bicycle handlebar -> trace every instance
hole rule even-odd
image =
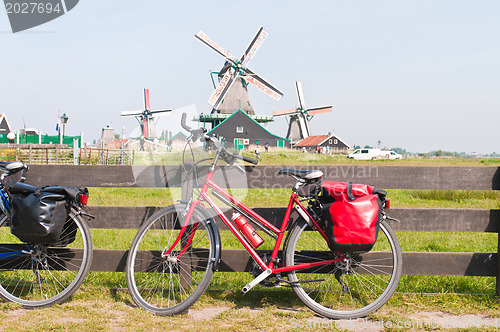
[[[187,114],[185,113],[183,113],[181,119],[181,126],[186,130],[191,133],[191,134],[193,138],[192,140],[195,141],[200,136],[207,132],[207,129],[205,128],[192,129],[191,127],[186,124],[186,120]]]
[[[187,126],[186,121],[187,114],[185,113],[183,113],[181,119],[181,125],[183,128],[189,132],[191,132],[191,127]]]
[[[226,155],[232,158],[242,160],[249,163],[256,165],[258,164],[258,160],[248,157],[235,153],[234,153],[229,150],[223,145],[214,137],[205,136],[213,142],[215,146],[219,149]],[[230,163],[229,160],[228,163]]]
[[[249,163],[256,165],[258,164],[258,160],[248,157],[244,156],[242,156],[242,160]]]
[[[216,146],[217,150],[232,158],[242,160],[249,163],[256,165],[258,164],[258,160],[248,157],[237,154],[230,151],[223,145],[221,143],[217,138],[208,136],[209,135],[204,135],[208,129],[204,128],[193,129],[186,124],[187,113],[183,113],[181,119],[181,125],[186,131],[190,132],[193,138],[193,141],[203,134],[206,141],[210,141]],[[230,164],[232,162],[226,161]]]

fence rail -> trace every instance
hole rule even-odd
[[[307,169],[322,169],[326,179],[358,182],[370,184],[385,189],[437,189],[500,190],[500,167],[447,167],[393,166],[320,166]],[[33,165],[27,175],[27,182],[34,185],[56,183],[63,185],[101,187],[179,187],[181,173],[178,167],[172,166],[53,166]],[[399,209],[395,208],[390,210],[391,216],[400,219],[402,223],[390,223],[394,230],[405,232],[477,232],[500,233],[500,210],[462,209]],[[428,252],[403,252],[403,274],[414,275],[496,276],[496,292],[500,295],[500,238],[497,252],[492,253]],[[91,208],[96,219],[91,222],[92,228],[123,229],[136,229],[159,208],[155,207],[114,207],[96,206]],[[293,180],[288,177],[275,175],[280,167],[270,166],[247,167],[249,188],[267,188],[292,186]],[[95,271],[109,271],[124,272],[128,250],[111,250],[97,249],[91,269]],[[246,272],[251,264],[251,259],[245,250],[225,250],[222,253],[221,271]],[[256,212],[271,222],[281,222],[284,215],[285,208],[255,208]],[[220,220],[216,221],[223,230],[223,225]],[[294,168],[306,169],[302,165]]]
[[[129,151],[122,149],[100,149],[84,147],[80,149],[78,146],[70,147],[65,144],[0,144],[0,160],[19,160],[27,163],[31,166],[34,165],[132,165],[134,160],[134,151]]]

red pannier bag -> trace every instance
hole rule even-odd
[[[322,193],[323,199],[327,197],[334,201],[324,205],[323,214],[324,230],[330,242],[329,246],[332,251],[350,252],[353,251],[368,251],[372,249],[377,239],[386,192],[371,186],[365,185],[331,181],[324,181],[322,185]]]

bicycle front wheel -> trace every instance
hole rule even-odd
[[[28,308],[38,308],[45,307],[62,302],[70,297],[82,284],[90,268],[92,257],[92,242],[87,222],[72,208],[70,214],[65,223],[59,242],[54,244],[27,244],[22,242],[15,236],[10,233],[9,222],[5,223],[0,229],[0,297],[5,300],[18,303]]]
[[[377,242],[371,251],[367,253],[344,253],[348,259],[329,265],[323,265],[305,270],[292,271],[287,275],[293,289],[300,299],[312,310],[328,318],[335,319],[346,319],[363,317],[378,309],[386,303],[395,291],[399,282],[402,266],[402,252],[398,241],[394,232],[386,222],[381,221]],[[295,225],[287,240],[285,251],[285,257],[287,265],[293,265],[297,264],[338,258],[338,253],[331,252],[325,241],[318,232],[308,230],[305,221]]]
[[[213,270],[215,246],[213,233],[207,222],[208,220],[197,208],[183,234],[178,240],[184,220],[185,205],[173,205],[160,210],[148,219],[139,230],[134,239],[129,252],[126,271],[128,288],[135,303],[139,306],[158,315],[172,315],[184,312],[199,299],[209,285],[213,275]],[[177,239],[178,241],[172,251],[167,252]]]

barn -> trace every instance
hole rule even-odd
[[[298,142],[294,147],[295,148],[305,150],[309,152],[317,152],[319,148],[324,148],[330,153],[340,154],[341,153],[348,153],[350,147],[344,142],[339,138],[334,135],[321,135],[317,136],[309,136]]]
[[[217,136],[221,141],[225,142],[226,147],[233,148],[239,150],[247,148],[251,145],[264,147],[267,143],[269,147],[287,147],[289,143],[288,139],[272,134],[250,116],[241,110],[238,110],[211,130],[208,134]]]

